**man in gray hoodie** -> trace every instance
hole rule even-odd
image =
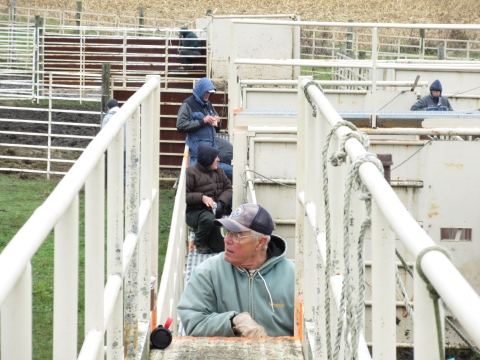
[[[446,97],[441,96],[442,92],[442,86],[439,80],[435,80],[430,87],[430,95],[423,97],[416,103],[411,107],[411,111],[454,111],[449,101]]]
[[[267,210],[256,204],[243,204],[236,208],[228,218],[217,219],[212,222],[216,226],[222,226],[226,251],[206,260],[194,269],[183,293],[177,308],[183,325],[188,336],[264,337],[269,336],[293,336],[294,328],[294,293],[295,271],[294,264],[285,258],[287,246],[285,240],[273,234],[274,222]]]

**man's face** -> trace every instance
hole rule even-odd
[[[431,93],[433,97],[439,97],[441,92],[437,90],[432,90]]]
[[[207,101],[208,101],[211,94],[210,92],[206,92],[204,95],[204,99],[202,100]]]
[[[244,231],[246,232],[234,233],[228,233],[224,239],[225,247],[225,251],[224,256],[225,260],[233,265],[233,266],[249,268],[250,265],[254,264],[257,259],[259,242],[255,240],[250,231]],[[240,236],[235,242],[231,235],[236,236]]]
[[[218,167],[218,163],[220,160],[218,156],[216,158],[210,167],[209,170],[216,170]]]

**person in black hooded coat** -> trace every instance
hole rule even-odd
[[[446,97],[441,96],[442,90],[442,86],[439,80],[435,80],[430,87],[430,95],[423,97],[416,103],[411,107],[411,111],[454,111],[449,101]]]
[[[220,151],[210,146],[201,145],[198,149],[198,162],[186,169],[186,221],[189,226],[195,229],[195,238],[194,243],[198,253],[205,254],[213,252],[220,252],[224,250],[224,245],[223,238],[220,233],[219,229],[213,226],[212,221],[216,218],[220,218],[225,214],[226,206],[230,201],[232,197],[232,186],[224,171],[218,165],[219,159],[218,155]]]

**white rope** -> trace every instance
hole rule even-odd
[[[342,285],[342,290],[341,301],[337,323],[337,333],[335,346],[334,359],[338,359],[338,355],[340,348],[340,340],[342,331],[343,315],[346,311],[346,323],[344,336],[345,342],[344,350],[347,357],[351,353],[351,359],[358,359],[358,347],[360,335],[363,331],[363,315],[365,300],[365,266],[363,252],[364,239],[366,230],[371,225],[371,196],[368,190],[361,180],[358,171],[361,165],[366,162],[370,162],[374,163],[383,175],[383,166],[380,160],[373,154],[368,153],[357,158],[350,167],[345,188],[344,203],[344,279]],[[362,223],[357,244],[358,292],[356,306],[354,302],[352,271],[350,267],[350,234],[349,230],[350,224],[350,215],[351,193],[353,183],[358,185],[361,190],[360,199],[365,201],[366,211],[366,217]]]
[[[327,349],[327,356],[329,360],[332,360],[332,350],[330,328],[331,315],[330,312],[330,278],[332,275],[331,252],[331,235],[330,212],[330,208],[328,186],[328,178],[327,157],[331,138],[337,129],[342,126],[346,126],[355,131],[357,130],[353,124],[347,121],[340,121],[332,127],[327,135],[322,153],[322,164],[324,201],[325,217],[326,239],[326,256],[325,279],[325,302],[324,306],[325,314],[326,343]]]
[[[325,207],[326,246],[325,317],[327,352],[328,359],[338,360],[345,311],[346,312],[345,341],[345,357],[350,352],[355,360],[358,356],[358,346],[360,335],[363,330],[363,315],[365,299],[365,268],[363,252],[363,248],[365,233],[371,222],[371,197],[368,191],[361,181],[358,172],[359,167],[365,162],[374,162],[383,174],[383,166],[376,156],[372,154],[367,154],[356,159],[351,166],[345,187],[344,208],[344,275],[335,342],[332,355],[330,328],[331,317],[330,312],[330,279],[332,275],[331,242],[330,208],[328,186],[327,154],[331,138],[336,130],[343,125],[354,131],[340,138],[338,150],[333,153],[329,162],[334,166],[339,166],[346,161],[347,155],[345,148],[346,141],[352,137],[357,139],[368,150],[369,140],[366,134],[358,132],[356,128],[352,123],[345,121],[340,121],[332,127],[326,138],[325,144],[322,153],[323,177],[323,184]],[[354,305],[354,298],[352,294],[353,281],[351,278],[350,259],[350,238],[349,229],[350,223],[349,214],[351,195],[351,190],[353,183],[357,184],[361,190],[360,200],[365,201],[367,216],[361,226],[357,246],[358,286],[358,301]]]

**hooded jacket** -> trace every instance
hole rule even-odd
[[[295,275],[294,264],[285,258],[286,248],[286,242],[280,236],[272,235],[267,250],[267,261],[257,270],[250,272],[246,269],[236,267],[225,260],[223,252],[205,261],[194,269],[179,302],[177,309],[187,335],[192,336],[235,336],[232,329],[230,319],[241,312],[249,312],[252,318],[266,330],[268,336],[293,336],[294,318],[294,282]]]
[[[203,118],[208,115],[213,116],[218,115],[210,101],[203,101],[205,93],[211,90],[217,90],[209,78],[204,77],[198,81],[193,90],[193,95],[186,99],[182,104],[178,112],[176,126],[178,131],[188,133],[185,141],[189,148],[190,156],[196,158],[199,145],[207,145],[218,149],[216,133],[216,128],[208,123],[204,122]],[[221,127],[219,123],[218,129]]]
[[[201,43],[198,39],[197,35],[186,28],[182,27],[179,32],[179,37],[184,39],[186,40],[180,40],[181,46],[186,47],[200,47]]]
[[[437,98],[431,94],[421,98],[420,100],[411,107],[411,111],[453,111],[453,109],[447,98],[442,96],[442,86],[439,80],[435,80],[430,87],[430,92],[433,90],[440,91],[440,96]]]
[[[215,170],[208,170],[218,154],[218,150],[208,146],[202,146],[199,150],[198,162],[186,169],[186,196],[187,212],[194,210],[209,210],[202,201],[202,195],[210,197],[216,202],[221,201],[225,204],[229,203],[232,197],[232,188],[230,180],[226,176],[224,171],[219,167]]]

